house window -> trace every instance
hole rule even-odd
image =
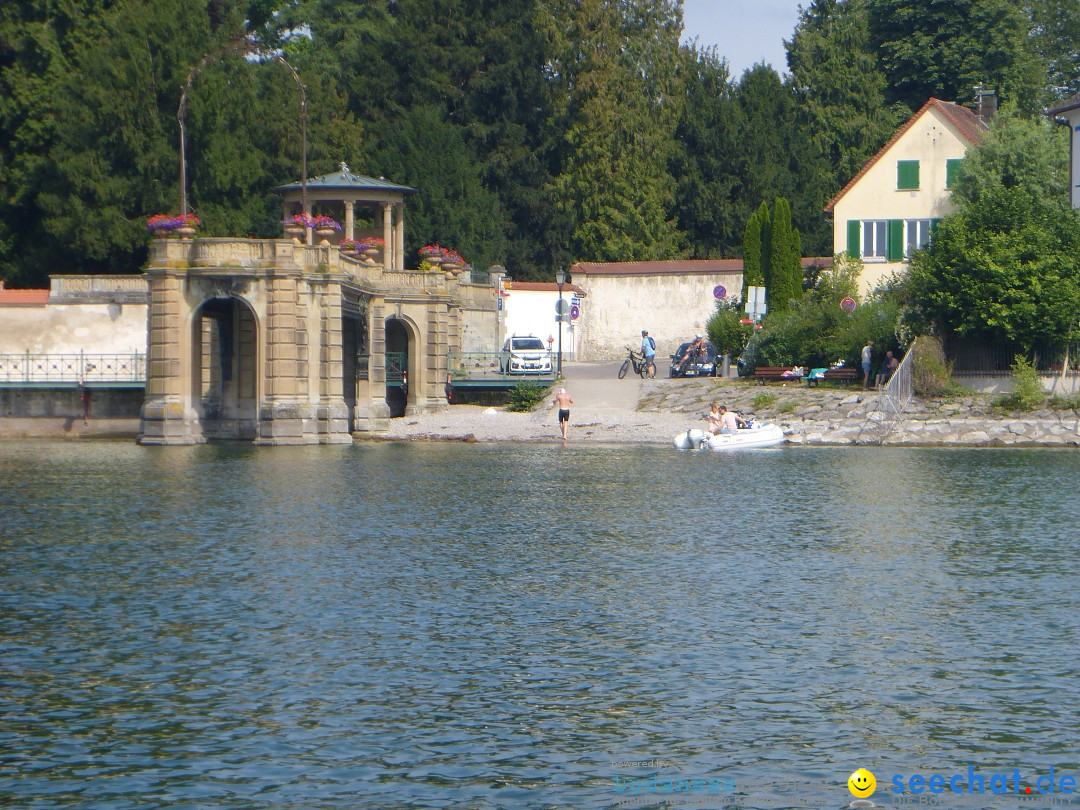
[[[905,258],[909,258],[915,250],[922,247],[930,241],[932,220],[928,219],[914,219],[905,221],[905,250],[904,254]]]
[[[919,160],[899,160],[897,163],[897,190],[915,190],[919,189]]]
[[[887,220],[867,220],[862,222],[862,238],[861,255],[864,260],[885,260],[887,243]]]
[[[955,187],[961,171],[963,163],[963,158],[949,159],[946,162],[946,188],[951,189]]]

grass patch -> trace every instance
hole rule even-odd
[[[999,397],[993,402],[996,407],[1008,410],[1021,411],[1030,411],[1045,403],[1046,399],[1046,393],[1034,364],[1021,355],[1016,355],[1014,362],[1011,366],[1013,373],[1013,390],[1008,394]]]
[[[772,406],[777,400],[777,395],[770,393],[759,393],[753,397],[753,406],[755,411]]]
[[[777,409],[778,414],[785,414],[793,412],[796,409],[797,405],[794,401],[789,401],[782,403]]]
[[[1050,407],[1056,410],[1080,410],[1080,394],[1075,394],[1067,397],[1059,396],[1055,396],[1050,399],[1048,403]]]

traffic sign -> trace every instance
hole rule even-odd
[[[718,285],[713,288],[713,296],[718,300],[722,300],[727,297],[727,291],[725,285]]]
[[[841,309],[849,313],[853,312],[856,308],[856,301],[851,297],[844,297],[840,303]]]
[[[559,315],[564,315],[568,313],[570,308],[570,303],[566,300],[560,298],[556,303],[556,313]]]
[[[569,311],[570,317],[573,321],[574,320],[578,319],[580,315],[580,307],[576,304],[572,304]]]

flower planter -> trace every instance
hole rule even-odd
[[[292,238],[294,241],[298,243],[302,241],[305,229],[299,225],[287,225],[284,229],[286,235]]]
[[[320,237],[319,245],[329,245],[329,237],[334,234],[334,228],[316,228],[316,235]]]
[[[195,227],[187,225],[182,225],[176,229],[176,232],[181,239],[192,239],[196,231]]]
[[[165,239],[169,237],[171,230],[166,228],[160,228],[153,231],[154,237],[161,239]]]

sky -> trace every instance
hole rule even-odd
[[[684,42],[691,42],[696,36],[701,46],[716,46],[719,55],[727,59],[733,79],[738,80],[746,69],[763,60],[783,76],[787,69],[783,39],[791,39],[798,19],[799,0],[683,0],[684,14]],[[801,0],[801,5],[809,5],[811,0]]]

